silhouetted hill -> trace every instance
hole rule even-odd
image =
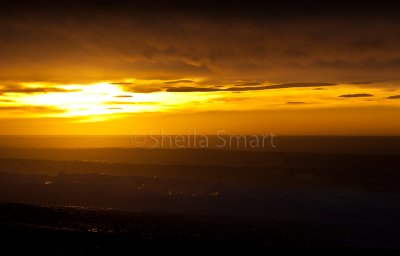
[[[358,253],[377,253],[382,254],[399,252],[399,238],[395,228],[387,228],[383,233],[380,227],[371,227],[367,228],[359,223],[325,223],[317,221],[293,221],[263,220],[243,218],[193,215],[176,215],[148,213],[127,211],[117,211],[62,207],[40,207],[28,205],[12,204],[1,204],[0,209],[1,220],[0,225],[0,233],[2,237],[2,250],[6,251],[10,250],[14,253],[39,253],[43,255],[73,255],[86,254],[107,255],[111,254],[126,255],[141,253],[171,253],[175,254],[234,253],[313,253],[333,255],[352,255]]]

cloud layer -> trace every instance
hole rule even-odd
[[[320,81],[335,82],[368,81],[397,78],[400,67],[400,21],[384,12],[351,13],[338,12],[332,7],[328,13],[302,9],[285,9],[278,5],[252,7],[248,4],[226,3],[229,8],[217,4],[210,10],[206,5],[189,5],[174,9],[175,5],[163,4],[158,8],[132,4],[107,2],[94,6],[87,0],[85,4],[45,5],[34,8],[17,9],[11,7],[2,13],[0,20],[0,56],[0,79],[7,80],[49,81],[70,82],[112,81],[130,78],[144,78],[171,79],[165,86],[192,82],[181,77],[204,77],[212,79],[242,79],[244,86],[258,85],[255,79],[279,83]]]

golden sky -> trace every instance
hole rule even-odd
[[[173,135],[195,130],[199,133],[214,134],[221,129],[229,133],[263,134],[272,132],[279,135],[399,135],[400,79],[400,31],[399,20],[386,13],[367,12],[356,15],[331,12],[315,15],[306,12],[300,15],[293,9],[288,12],[283,10],[262,12],[256,8],[248,8],[241,12],[239,6],[227,10],[219,5],[206,14],[203,10],[210,10],[210,5],[200,9],[187,6],[182,9],[164,7],[96,5],[82,5],[28,6],[24,8],[6,7],[0,12],[0,134],[121,134],[144,133],[154,130],[162,130]]]

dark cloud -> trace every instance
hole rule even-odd
[[[394,95],[392,96],[386,97],[386,99],[400,99],[400,95]]]
[[[359,93],[357,94],[347,94],[338,96],[338,97],[349,98],[367,97],[372,97],[375,95],[363,93]]]
[[[171,87],[166,89],[167,92],[208,92],[223,91],[238,92],[245,91],[266,90],[277,89],[296,88],[311,87],[330,86],[334,86],[338,84],[332,83],[283,83],[285,84],[280,84],[264,86],[250,87],[232,87],[228,88],[204,87]]]
[[[165,89],[167,90],[165,91],[170,92],[209,92],[224,91],[224,89],[215,88],[211,87],[170,87]]]
[[[263,82],[243,82],[235,84],[235,86],[257,86],[262,85],[265,83]]]
[[[385,7],[385,11],[380,11],[376,3],[369,11],[367,2],[353,7],[347,3],[343,9],[336,1],[326,2],[322,5],[309,1],[299,3],[283,4],[269,1],[262,4],[250,2],[222,1],[217,3],[209,1],[193,3],[171,1],[152,3],[130,3],[126,1],[82,1],[46,1],[46,4],[14,4],[2,6],[0,18],[0,79],[37,80],[43,81],[64,80],[69,82],[106,81],[123,81],[127,78],[160,78],[175,80],[184,77],[222,79],[226,77],[246,77],[249,83],[260,80],[281,83],[292,81],[324,80],[341,82],[385,79],[397,75],[400,65],[400,21],[392,12],[397,14],[396,9]]]
[[[109,107],[106,109],[113,110],[119,110],[124,108],[118,107]]]
[[[134,96],[131,95],[117,95],[113,97],[120,98],[130,98]]]
[[[293,88],[312,87],[319,87],[330,86],[334,86],[338,84],[334,83],[283,83],[285,84],[280,84],[267,86],[261,87],[255,87],[255,88],[274,89],[278,89]]]
[[[166,84],[172,84],[187,83],[192,83],[195,81],[191,80],[185,79],[179,79],[181,80],[167,81],[163,83]]]

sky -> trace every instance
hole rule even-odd
[[[185,134],[192,131],[205,134],[214,134],[222,130],[228,133],[294,135],[400,135],[399,109],[400,105],[400,19],[396,8],[382,3],[371,5],[366,2],[322,2],[317,6],[312,0],[295,3],[286,2],[218,1],[147,1],[142,3],[125,1],[25,1],[2,2],[0,10],[0,134],[84,135],[146,133],[157,131],[172,134]]]

